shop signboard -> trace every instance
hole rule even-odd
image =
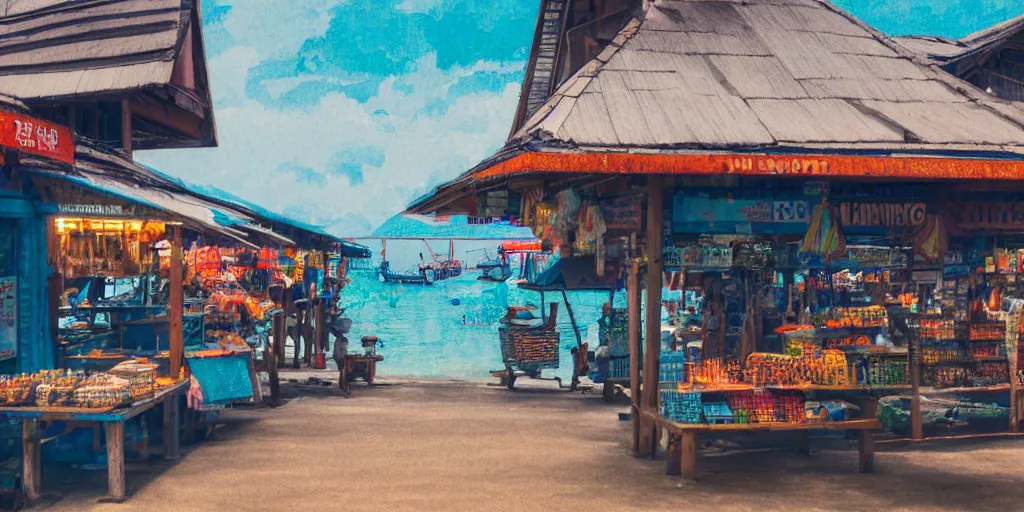
[[[71,133],[67,127],[25,115],[7,111],[0,110],[0,145],[29,154],[41,156],[69,164],[73,164],[75,151]]]
[[[741,198],[694,196],[680,194],[675,196],[673,204],[673,232],[678,233],[751,234],[802,234],[806,231],[810,216],[810,208],[807,200],[797,199],[790,200],[770,197],[753,199]]]
[[[17,331],[17,281],[15,277],[1,277],[0,282],[0,361],[16,357],[18,340]]]
[[[643,228],[643,194],[627,194],[603,199],[600,204],[608,232],[640,232]]]
[[[954,225],[963,229],[1015,230],[1024,229],[1024,203],[1004,201],[990,201],[980,202],[956,201],[948,204],[947,209],[950,219]]]
[[[860,227],[873,228],[877,227],[894,228],[900,228],[917,227],[923,225],[926,219],[927,209],[924,203],[863,202],[862,202],[841,202],[839,208],[841,222],[844,227]]]

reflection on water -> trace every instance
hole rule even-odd
[[[519,289],[514,285],[477,280],[478,273],[473,272],[429,287],[380,283],[372,273],[351,275],[352,282],[343,292],[341,301],[353,323],[350,339],[358,347],[357,338],[366,335],[377,335],[385,345],[377,351],[386,358],[378,370],[381,375],[437,378],[478,379],[490,378],[489,371],[503,368],[498,337],[498,321],[505,313],[507,304],[517,305],[530,304],[541,306],[539,293]],[[603,303],[609,298],[608,292],[572,292],[569,298],[584,341],[589,342],[592,350],[597,344],[597,324]],[[569,380],[572,372],[568,349],[577,343],[560,293],[549,293],[544,296],[547,303],[559,302],[558,316],[563,348],[559,368],[553,374]],[[615,299],[617,307],[625,307],[625,294],[619,291]]]

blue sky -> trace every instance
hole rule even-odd
[[[220,146],[212,149],[142,152],[136,158],[185,180],[220,187],[266,207],[345,235],[365,234],[432,187],[459,174],[493,152],[504,142],[513,116],[540,0],[204,0],[201,4]],[[1024,13],[1021,0],[835,0],[836,4],[890,35],[917,33],[958,37]]]

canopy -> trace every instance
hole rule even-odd
[[[619,288],[617,276],[609,268],[605,276],[597,276],[595,265],[595,257],[591,256],[567,258],[558,260],[536,277],[533,281],[519,285],[519,288],[535,291],[612,291]]]

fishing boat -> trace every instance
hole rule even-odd
[[[418,273],[401,273],[392,271],[386,256],[386,241],[383,241],[382,260],[378,273],[381,280],[386,283],[414,284],[419,285],[431,285],[436,282],[460,276],[462,274],[463,266],[462,262],[453,258],[454,250],[454,242],[449,242],[450,251],[447,259],[442,260],[433,250],[427,241],[423,240],[431,256],[431,261],[425,261],[422,254],[420,254],[421,262],[418,267]]]
[[[476,265],[477,269],[482,271],[482,274],[476,279],[494,282],[503,282],[509,279],[512,275],[512,270],[508,254],[506,254],[501,246],[499,246],[497,257],[492,259],[487,252],[486,249],[482,249],[486,259]]]

